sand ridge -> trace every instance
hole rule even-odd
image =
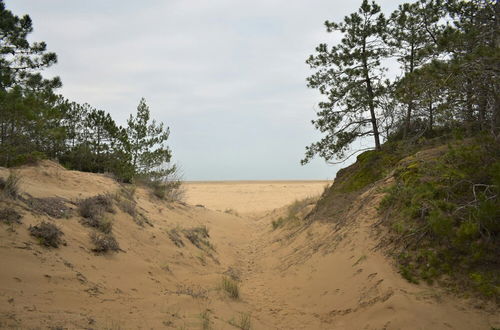
[[[207,205],[203,207],[176,203],[166,204],[141,187],[134,193],[139,208],[153,225],[140,226],[128,215],[116,208],[113,218],[113,230],[123,252],[101,255],[93,254],[88,237],[89,229],[81,225],[77,213],[61,220],[31,212],[18,203],[2,202],[1,207],[14,206],[24,215],[22,225],[0,225],[0,328],[123,329],[236,329],[243,316],[251,319],[251,329],[485,329],[500,326],[498,312],[495,308],[477,301],[468,301],[447,295],[437,288],[407,283],[395,270],[390,260],[377,247],[377,237],[372,225],[378,220],[376,206],[382,195],[375,187],[354,202],[342,227],[333,223],[315,222],[309,226],[294,226],[273,230],[270,223],[287,212],[281,204],[301,197],[298,191],[303,188],[302,198],[320,192],[324,188],[316,182],[296,189],[297,194],[280,195],[276,210],[262,212],[265,208],[250,209],[250,205],[261,206],[257,199],[267,196],[262,191],[264,183],[230,183],[241,192],[224,193],[224,187],[218,187],[220,201],[216,204],[205,182],[201,187],[192,191],[206,191],[207,200],[197,197],[196,203]],[[67,171],[49,162],[37,167],[27,167],[19,170],[23,180],[22,189],[35,197],[66,197],[68,207],[75,209],[74,200],[120,189],[117,183],[103,175]],[[29,226],[43,220],[55,223],[63,230],[66,245],[58,249],[48,249],[40,246],[26,231]],[[180,231],[205,225],[209,231],[211,248],[200,249],[181,236],[184,246],[178,246],[168,237],[173,229]],[[232,300],[220,287],[222,277],[232,275],[239,279],[240,299]],[[209,205],[219,205],[221,210],[233,209],[242,213],[237,215],[209,209]],[[259,211],[260,216],[248,217],[245,212]],[[0,175],[5,177],[8,171],[0,168]]]

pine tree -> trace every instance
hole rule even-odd
[[[391,55],[395,56],[401,67],[403,75],[396,83],[397,88],[396,93],[399,99],[406,107],[406,113],[404,116],[404,131],[403,136],[407,135],[411,128],[412,116],[416,106],[415,102],[417,85],[421,82],[412,73],[423,65],[429,62],[437,53],[437,39],[440,32],[440,27],[437,23],[442,16],[441,4],[439,0],[421,0],[417,2],[401,4],[396,11],[391,14],[388,26],[387,43],[391,50]]]
[[[135,169],[137,174],[147,177],[161,177],[168,172],[168,169],[162,168],[162,165],[170,162],[171,156],[171,152],[169,148],[166,144],[169,136],[169,127],[165,128],[163,123],[158,123],[154,120],[150,121],[150,113],[149,108],[144,98],[142,98],[137,108],[136,116],[130,115],[127,124],[128,126],[126,130],[128,138],[132,164]]]
[[[335,157],[340,158],[344,157],[349,145],[359,137],[368,136],[374,136],[375,149],[379,150],[381,145],[377,120],[380,110],[380,99],[385,91],[383,80],[384,76],[381,67],[381,61],[387,52],[387,48],[383,41],[385,30],[386,20],[380,12],[380,7],[374,2],[370,3],[364,0],[358,11],[346,17],[342,23],[324,22],[328,32],[338,31],[343,35],[340,43],[329,48],[326,44],[321,44],[316,48],[317,54],[310,56],[306,63],[318,71],[308,78],[308,87],[318,89],[328,100],[318,104],[321,110],[317,114],[318,118],[312,122],[317,129],[326,134],[320,141],[312,144],[306,148],[306,154],[302,164],[306,163],[317,154],[328,161]]]

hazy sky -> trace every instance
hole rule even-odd
[[[129,114],[134,112],[141,97],[145,97],[154,118],[163,122],[171,128],[169,143],[174,153],[174,162],[180,163],[186,180],[285,179],[332,179],[339,166],[329,166],[318,158],[304,167],[299,164],[306,146],[320,138],[309,121],[315,117],[315,105],[321,98],[318,92],[307,88],[305,78],[312,73],[304,62],[320,42],[334,42],[334,36],[326,33],[323,24],[325,20],[338,21],[359,7],[360,1],[316,0],[256,0],[248,1],[226,0],[166,0],[162,1],[100,0],[73,1],[63,0],[5,0],[6,7],[18,15],[29,14],[34,22],[33,41],[47,41],[49,50],[57,53],[59,61],[45,75],[60,75],[64,85],[60,92],[72,101],[91,103],[94,107],[110,112],[119,124],[124,124]],[[392,11],[401,0],[378,1],[386,12]]]

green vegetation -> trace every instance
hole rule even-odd
[[[288,206],[286,216],[277,219],[272,221],[272,226],[273,230],[277,229],[286,225],[296,224],[300,224],[303,219],[308,215],[304,213],[307,206],[312,205],[316,202],[316,198],[309,197],[301,200],[297,200]]]
[[[500,101],[498,94],[500,83],[497,76],[500,47],[498,20],[499,3],[491,0],[421,0],[411,3],[403,3],[387,18],[376,3],[363,0],[358,11],[345,17],[342,22],[325,22],[326,32],[338,34],[340,42],[334,45],[320,44],[306,62],[315,72],[307,79],[308,87],[317,89],[325,97],[318,105],[317,119],[312,123],[325,137],[307,147],[303,165],[317,155],[329,162],[336,158],[345,158],[353,141],[373,135],[375,151],[383,150],[382,139],[415,141],[422,136],[438,136],[441,132],[459,128],[470,134],[479,131],[489,131],[496,135],[500,132]],[[385,65],[388,58],[396,58],[400,65],[400,71],[390,81]],[[363,171],[363,177],[359,177],[360,185],[373,179],[376,174]]]
[[[240,296],[238,283],[234,280],[225,276],[223,276],[221,282],[221,286],[222,288],[230,298],[235,300],[239,299]]]
[[[20,17],[5,8],[4,0],[0,0],[1,37],[0,44],[0,166],[10,167],[37,162],[42,159],[54,159],[70,169],[100,173],[110,173],[118,180],[128,182],[135,180],[151,182],[156,185],[155,194],[165,188],[161,194],[170,198],[167,193],[177,193],[179,189],[172,189],[172,185],[180,187],[180,179],[170,177],[177,169],[170,164],[171,152],[166,143],[170,134],[168,126],[150,119],[150,111],[144,99],[140,99],[136,115],[130,115],[126,127],[119,126],[106,111],[93,108],[90,104],[73,103],[55,91],[63,85],[59,77],[48,79],[43,78],[41,71],[57,63],[57,57],[55,53],[47,51],[47,45],[43,42],[30,42],[29,34],[33,31],[32,21],[28,15]]]
[[[430,159],[424,160],[414,157],[400,165],[395,172],[396,183],[391,187],[380,205],[380,212],[386,216],[390,225],[401,241],[401,250],[397,256],[403,276],[413,282],[423,279],[429,282],[439,279],[444,275],[460,284],[460,288],[469,287],[475,288],[485,296],[500,298],[500,274],[498,268],[500,261],[498,251],[500,244],[500,197],[500,144],[488,137],[480,137],[450,144],[446,150]]]
[[[396,182],[380,205],[380,210],[395,237],[393,242],[402,275],[410,281],[437,281],[458,287],[472,289],[488,297],[500,298],[499,249],[500,212],[499,197],[500,149],[498,138],[500,131],[500,108],[498,66],[500,57],[499,2],[487,0],[423,0],[402,4],[386,18],[377,3],[363,0],[358,11],[345,17],[342,22],[325,22],[326,30],[342,36],[335,45],[320,44],[306,62],[315,71],[308,79],[308,86],[317,89],[324,96],[313,124],[325,137],[306,148],[304,164],[317,155],[331,163],[336,159],[345,159],[357,153],[347,154],[355,139],[373,136],[374,148],[359,155],[356,163],[338,172],[333,186],[323,194],[312,213],[316,219],[327,218],[341,222],[354,199],[373,184],[394,171]],[[387,58],[396,58],[401,65],[391,81],[384,66]],[[281,219],[272,226],[277,227],[285,221]]]
[[[57,226],[51,223],[44,221],[36,225],[29,227],[29,231],[32,236],[38,239],[39,243],[44,246],[58,248],[63,242],[61,237],[63,233]]]

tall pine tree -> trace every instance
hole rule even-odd
[[[358,11],[346,17],[342,23],[324,22],[328,32],[340,32],[342,36],[341,42],[335,46],[329,47],[325,44],[321,44],[316,48],[317,54],[310,56],[306,63],[318,71],[307,79],[308,87],[318,89],[320,93],[326,96],[327,100],[319,103],[320,110],[317,114],[318,118],[312,122],[317,129],[326,134],[320,141],[312,144],[306,148],[306,154],[301,163],[305,164],[317,154],[328,161],[334,158],[342,158],[352,142],[361,137],[368,136],[374,136],[375,149],[379,150],[381,145],[378,123],[378,114],[380,110],[380,99],[385,91],[381,66],[381,61],[387,52],[387,48],[383,41],[386,20],[375,2],[370,3],[364,0]]]

